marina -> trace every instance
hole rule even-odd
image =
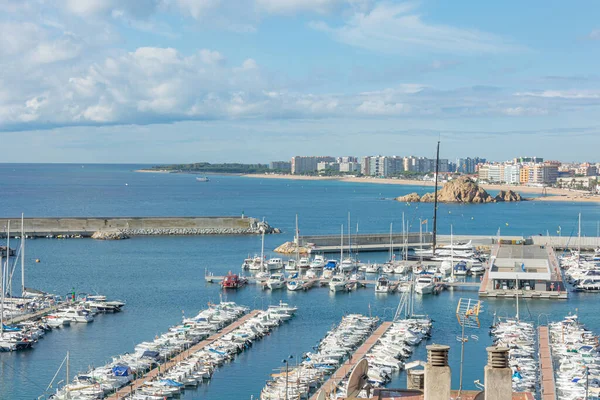
[[[257,398],[274,366],[280,365],[283,355],[294,354],[296,361],[348,313],[378,316],[382,321],[391,321],[400,298],[401,286],[395,292],[375,293],[378,277],[384,273],[390,281],[401,281],[406,275],[383,270],[389,260],[388,242],[384,251],[361,254],[360,259],[378,273],[364,273],[365,288],[343,292],[331,292],[328,281],[301,279],[313,284],[307,293],[287,289],[265,290],[253,280],[254,272],[239,271],[243,258],[260,250],[261,236],[166,236],[134,236],[131,241],[43,240],[28,241],[26,286],[43,289],[51,293],[70,293],[73,287],[89,287],[91,293],[104,293],[109,299],[122,298],[128,302],[123,312],[97,316],[92,324],[71,324],[70,328],[49,334],[31,351],[8,352],[0,354],[0,390],[3,396],[35,398],[42,394],[69,350],[71,371],[87,372],[90,365],[104,366],[112,361],[111,356],[132,352],[132,344],[150,341],[167,327],[181,324],[181,310],[193,310],[206,302],[232,301],[265,310],[281,301],[297,305],[301,310],[292,323],[279,325],[276,333],[254,342],[252,350],[239,353],[232,362],[211,377],[210,383],[187,388],[178,395],[183,399],[220,399],[225,392],[236,398]],[[372,198],[391,197],[397,188],[349,184],[340,188],[340,195],[357,203],[334,204],[329,200],[317,203],[318,213],[303,203],[302,198],[320,199],[322,187],[298,182],[292,196],[284,195],[285,207],[278,207],[261,197],[262,190],[283,192],[286,182],[265,182],[257,192],[257,181],[248,182],[236,177],[211,178],[210,185],[192,185],[203,190],[226,190],[234,182],[235,191],[243,190],[258,196],[239,199],[230,191],[222,204],[207,204],[202,212],[213,215],[228,215],[227,210],[244,210],[254,216],[265,215],[292,239],[294,211],[302,216],[300,229],[325,235],[339,233],[339,222],[346,220],[346,212],[335,214],[340,207],[351,210],[363,233],[384,231],[392,217],[395,226],[401,226],[399,211],[406,212],[416,230],[415,215],[431,216],[431,205],[421,204],[418,211],[403,204],[381,201],[376,204],[383,217],[371,218],[366,212]],[[533,203],[468,206],[441,205],[439,210],[446,217],[440,220],[440,243],[467,242],[461,232],[496,239],[498,226],[502,226],[502,239],[529,237],[558,225],[576,227],[576,217],[582,206],[566,204],[559,209],[552,203]],[[139,211],[142,215],[198,215],[197,210],[174,205],[167,193],[178,193],[183,184],[178,177],[151,177],[140,173],[138,180],[147,181],[148,193],[130,177],[128,190],[136,188],[140,194],[135,200],[109,205],[83,199],[67,205],[56,199],[48,203],[49,215],[73,215],[79,204],[90,204],[87,214],[96,215],[126,215],[139,204],[147,204],[147,208]],[[415,295],[416,304],[445,328],[434,330],[424,342],[448,345],[455,351],[460,330],[452,320],[456,296],[479,296],[480,274],[445,283],[446,289],[437,296]],[[525,288],[519,293],[522,321],[536,323],[540,314],[548,314],[549,321],[557,321],[575,309],[595,300],[595,293],[573,292],[569,283],[569,299],[561,302],[536,301]],[[492,345],[492,339],[480,334],[478,341],[471,340],[467,346],[474,355],[464,367],[464,393],[473,393],[485,363],[485,347]],[[492,312],[514,314],[514,299],[499,296],[486,298],[486,313],[481,315],[482,325],[492,325]],[[249,284],[237,289],[222,290],[220,285],[208,283],[204,278],[205,268],[214,273],[213,277],[225,277],[231,271],[249,279]],[[594,211],[585,204],[583,208],[582,235],[591,240],[596,231]],[[406,372],[390,374],[391,380],[382,390],[406,387]],[[459,357],[454,355],[448,360],[453,372],[452,387],[458,388]],[[265,235],[265,248],[272,249],[282,242],[282,236]],[[593,315],[586,316],[586,322],[594,332],[600,331],[600,324]],[[424,359],[424,347],[417,346],[411,360]],[[143,201],[150,192],[157,197],[160,207]],[[6,213],[17,216],[22,210],[7,203]],[[422,266],[434,265],[441,270],[443,261],[423,261]],[[21,288],[18,270],[14,275],[13,287]],[[156,181],[166,186],[165,193],[155,191]],[[393,249],[400,268],[400,243]],[[454,240],[444,239],[450,236],[450,224],[454,225]],[[287,279],[295,274],[283,267]],[[413,267],[419,260],[403,261]],[[11,247],[18,251],[18,242],[12,241]],[[352,195],[359,188],[362,198]],[[265,261],[278,256],[267,254]],[[83,193],[72,192],[73,199]],[[335,390],[342,394],[343,386]],[[344,246],[345,259],[349,252]]]

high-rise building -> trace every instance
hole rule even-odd
[[[518,184],[520,183],[520,179],[521,167],[519,164],[509,164],[504,166],[504,175],[503,182],[505,182],[509,184]]]
[[[328,156],[294,156],[291,160],[291,174],[299,174],[306,173],[317,172],[318,168],[317,167],[319,162],[335,162],[335,158]]]
[[[476,157],[472,158],[468,157],[466,158],[458,158],[456,161],[456,167],[455,171],[459,173],[468,174],[474,174],[476,171],[476,166],[481,163],[482,164],[486,163],[487,160],[482,158]]]

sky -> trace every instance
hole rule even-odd
[[[600,161],[600,3],[596,0],[569,2],[554,0],[537,1],[425,0],[419,1],[329,0],[0,0],[0,162],[150,163],[189,162],[264,162],[289,159],[293,155],[400,155],[435,156],[435,143],[440,140],[442,158],[476,156],[502,161],[518,156],[535,156],[564,161]]]

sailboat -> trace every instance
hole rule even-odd
[[[250,269],[257,269],[261,271],[255,274],[255,278],[259,280],[261,279],[265,279],[269,278],[269,274],[266,270],[266,264],[264,258],[264,236],[265,234],[263,230],[261,237],[261,251],[260,260],[258,263],[254,263],[252,268]]]
[[[286,285],[288,290],[293,291],[302,289],[304,282],[301,277],[301,271],[299,270],[287,280]],[[299,236],[298,219],[298,215],[296,215],[296,262],[299,262]]]

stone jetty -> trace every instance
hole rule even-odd
[[[24,233],[29,237],[65,238],[70,237],[91,237],[102,240],[119,240],[134,236],[185,235],[237,235],[272,234],[280,233],[280,230],[269,225],[266,221],[262,221],[255,218],[243,216],[239,217],[84,217],[44,218],[24,218]],[[11,226],[19,227],[14,234],[20,235],[21,218],[0,219],[0,223],[6,223],[9,219]]]

